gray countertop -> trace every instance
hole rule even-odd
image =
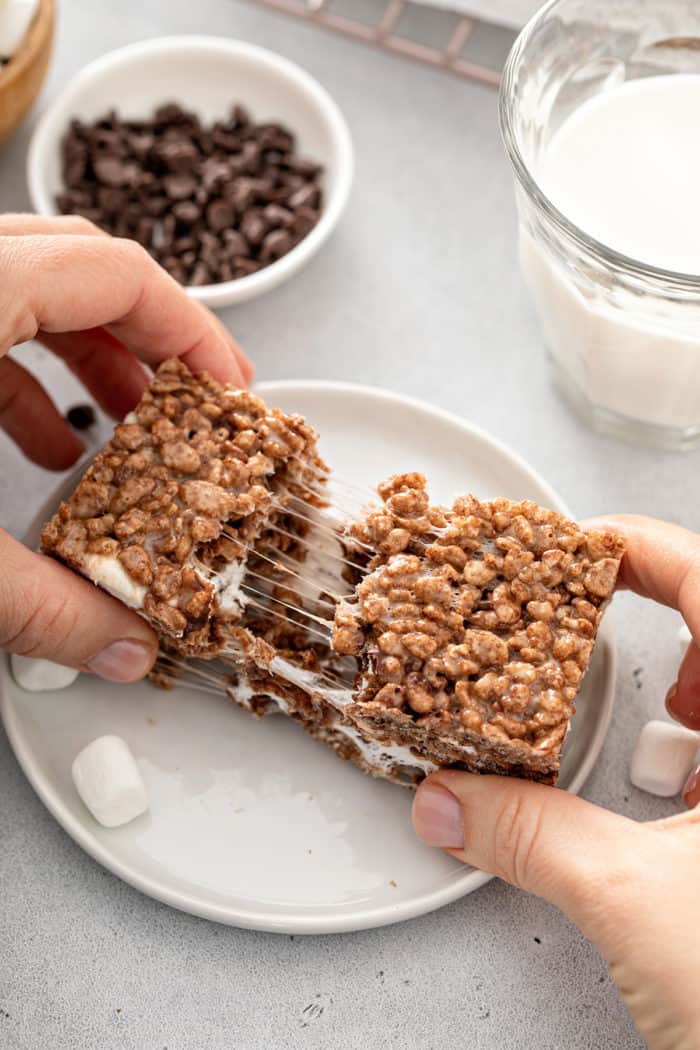
[[[259,378],[306,377],[361,381],[424,398],[473,420],[520,451],[561,493],[578,514],[635,510],[700,527],[700,507],[687,482],[697,473],[699,458],[636,449],[593,434],[568,411],[549,385],[538,330],[516,267],[514,210],[510,178],[498,138],[495,93],[232,0],[141,0],[139,5],[67,0],[61,6],[56,53],[43,102],[88,60],[116,46],[163,33],[205,32],[236,36],[271,47],[307,67],[330,90],[347,116],[357,149],[357,178],[348,209],[333,240],[301,274],[263,299],[224,312],[224,319],[257,363]],[[0,730],[0,1047],[11,1050],[123,1048],[127,1050],[250,1050],[260,1048],[536,1048],[543,1050],[639,1047],[640,1042],[597,953],[558,912],[496,881],[455,904],[417,920],[364,933],[309,938],[262,934],[226,928],[182,914],[143,896],[96,865],[54,822],[28,786]],[[616,601],[620,654],[618,696],[613,726],[584,796],[634,818],[648,819],[674,812],[679,803],[653,799],[630,787],[626,766],[639,729],[648,717],[661,717],[664,694],[677,668],[677,616],[626,595]],[[19,535],[56,479],[26,463],[1,435],[0,524]],[[0,152],[0,211],[28,208],[24,164],[31,119]],[[76,383],[50,355],[30,346],[19,350],[64,409],[81,397]]]

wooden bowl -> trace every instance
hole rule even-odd
[[[55,0],[40,0],[38,11],[20,47],[7,64],[0,69],[0,143],[16,129],[38,95],[47,71],[53,44],[55,17]]]

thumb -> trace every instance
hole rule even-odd
[[[0,529],[0,647],[22,655],[42,658],[91,672],[109,680],[127,682],[142,678],[151,668],[157,652],[157,642],[154,632],[140,616],[80,577],[51,559],[31,552]]]
[[[608,883],[616,870],[623,870],[625,857],[619,856],[621,846],[639,827],[635,822],[597,807],[562,790],[513,778],[468,774],[446,769],[430,777],[418,787],[413,806],[413,820],[416,833],[427,844],[448,849],[453,856],[555,904],[581,927],[591,929],[600,906],[601,883]]]

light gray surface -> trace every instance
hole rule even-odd
[[[61,6],[56,55],[44,100],[86,61],[118,45],[161,33],[208,32],[236,36],[271,47],[305,66],[329,88],[347,116],[357,149],[357,180],[347,213],[331,243],[301,275],[267,297],[225,313],[224,318],[255,360],[260,378],[314,377],[374,383],[423,398],[467,416],[516,448],[553,483],[579,515],[615,510],[647,512],[700,528],[700,508],[692,486],[700,458],[637,450],[593,435],[568,413],[548,384],[536,325],[515,265],[512,190],[497,131],[495,94],[231,0],[143,0],[138,5],[66,0]],[[259,934],[221,927],[170,910],[124,885],[85,855],[51,819],[21,774],[4,736],[0,734],[0,1048],[154,1050],[365,1047],[575,1050],[641,1046],[597,952],[551,907],[495,882],[460,902],[421,919],[373,932],[309,939]],[[671,814],[679,805],[646,797],[629,785],[626,765],[638,731],[648,717],[662,717],[664,694],[677,668],[676,616],[625,595],[616,602],[620,641],[619,695],[612,730],[584,796],[639,819]],[[55,480],[27,464],[1,436],[0,523],[19,535]],[[0,153],[0,211],[29,207],[22,173],[31,120]],[[19,355],[40,374],[62,408],[80,399],[76,383],[40,349],[23,347]]]

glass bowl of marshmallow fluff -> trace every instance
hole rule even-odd
[[[540,322],[553,376],[564,395],[596,429],[647,445],[682,450],[700,444],[700,151],[697,116],[700,111],[700,5],[683,0],[552,0],[530,21],[516,41],[504,69],[500,100],[501,131],[515,177],[520,265]]]

